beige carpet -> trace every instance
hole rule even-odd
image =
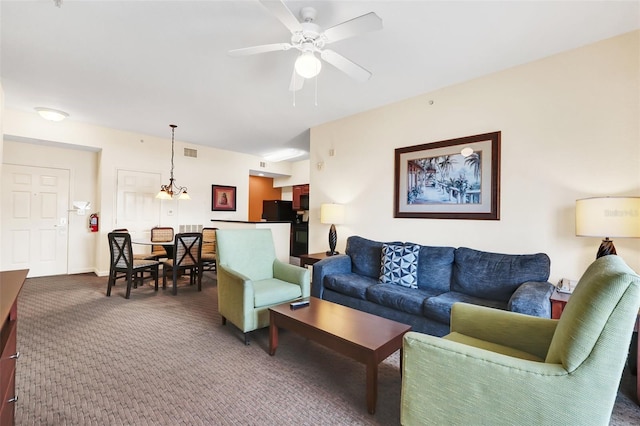
[[[268,340],[267,329],[254,333],[251,346],[243,345],[240,331],[231,326],[221,326],[217,309],[215,279],[206,272],[202,292],[198,293],[195,287],[181,285],[175,297],[169,289],[155,293],[150,286],[133,289],[131,299],[124,299],[124,285],[118,283],[109,299],[105,295],[107,279],[88,274],[28,279],[19,300],[18,346],[22,355],[17,365],[16,386],[19,399],[16,408],[16,425],[365,425],[399,425],[400,383],[398,352],[380,365],[377,413],[373,416],[366,412],[364,366],[286,331],[281,332],[278,352],[273,358],[267,354]],[[640,408],[635,403],[634,377],[625,373],[611,425],[640,424]]]

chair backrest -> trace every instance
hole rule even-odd
[[[587,268],[566,306],[558,323],[547,354],[546,362],[560,364],[569,372],[573,372],[590,358],[590,364],[597,363],[598,374],[620,378],[627,355],[627,351],[640,304],[640,277],[617,255],[608,255],[598,259]]]
[[[202,244],[202,233],[179,233],[175,235],[173,259],[174,263],[174,267],[177,267],[193,265],[199,265],[200,263]]]
[[[121,232],[128,233],[128,229],[126,228],[120,228],[116,229],[113,229],[112,232],[116,233]]]
[[[133,260],[131,244],[131,237],[129,233],[125,232],[112,232],[108,234],[108,238],[111,258],[110,268],[125,269],[133,269]]]
[[[270,229],[226,230],[216,230],[216,238],[218,265],[223,267],[227,267],[244,275],[253,280],[259,280],[273,278],[273,265],[276,257],[272,234]]]
[[[219,228],[203,228],[202,231],[203,240],[202,251],[203,254],[215,254],[216,230]]]
[[[151,229],[151,234],[150,236],[151,242],[170,242],[174,241],[174,232],[173,228],[169,227],[155,227]],[[164,247],[160,245],[159,246],[153,245],[151,250],[164,250]]]

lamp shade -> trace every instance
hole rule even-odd
[[[339,204],[322,204],[320,214],[320,220],[322,224],[342,224],[344,221],[344,206]]]
[[[601,237],[623,237],[640,238],[640,197],[595,197],[593,198],[580,199],[576,201],[576,236]]]

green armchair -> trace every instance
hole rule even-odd
[[[635,321],[640,305],[640,277],[616,255],[598,258],[585,272],[558,321],[460,303],[454,305],[451,318],[451,333],[442,338],[411,332],[405,335],[403,345],[403,366],[401,408],[401,423],[405,425],[430,424],[475,425],[608,425],[622,374]]]
[[[245,344],[249,343],[248,332],[269,326],[269,307],[304,297],[310,297],[310,275],[307,269],[280,261],[276,257],[272,234],[269,229],[252,229],[250,230],[216,230],[216,239],[218,306],[223,326],[228,320],[244,333]]]

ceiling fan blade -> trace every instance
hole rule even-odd
[[[231,50],[227,53],[231,56],[243,56],[264,53],[274,51],[288,50],[293,46],[288,43],[276,43],[274,44],[262,45],[250,47]]]
[[[363,82],[368,80],[373,75],[369,71],[358,65],[341,55],[329,49],[326,49],[321,52],[321,58],[332,65],[356,80]]]
[[[302,26],[298,20],[288,7],[284,3],[282,0],[273,1],[267,0],[260,0],[260,3],[265,7],[279,20],[289,29],[291,33],[302,32],[303,30]]]
[[[301,90],[304,84],[304,78],[297,74],[294,66],[294,68],[291,79],[289,89],[291,91],[296,91]]]
[[[367,32],[381,30],[383,27],[382,20],[378,15],[372,12],[371,12],[336,25],[324,31],[324,36],[326,39],[326,43],[330,43],[355,36]]]

